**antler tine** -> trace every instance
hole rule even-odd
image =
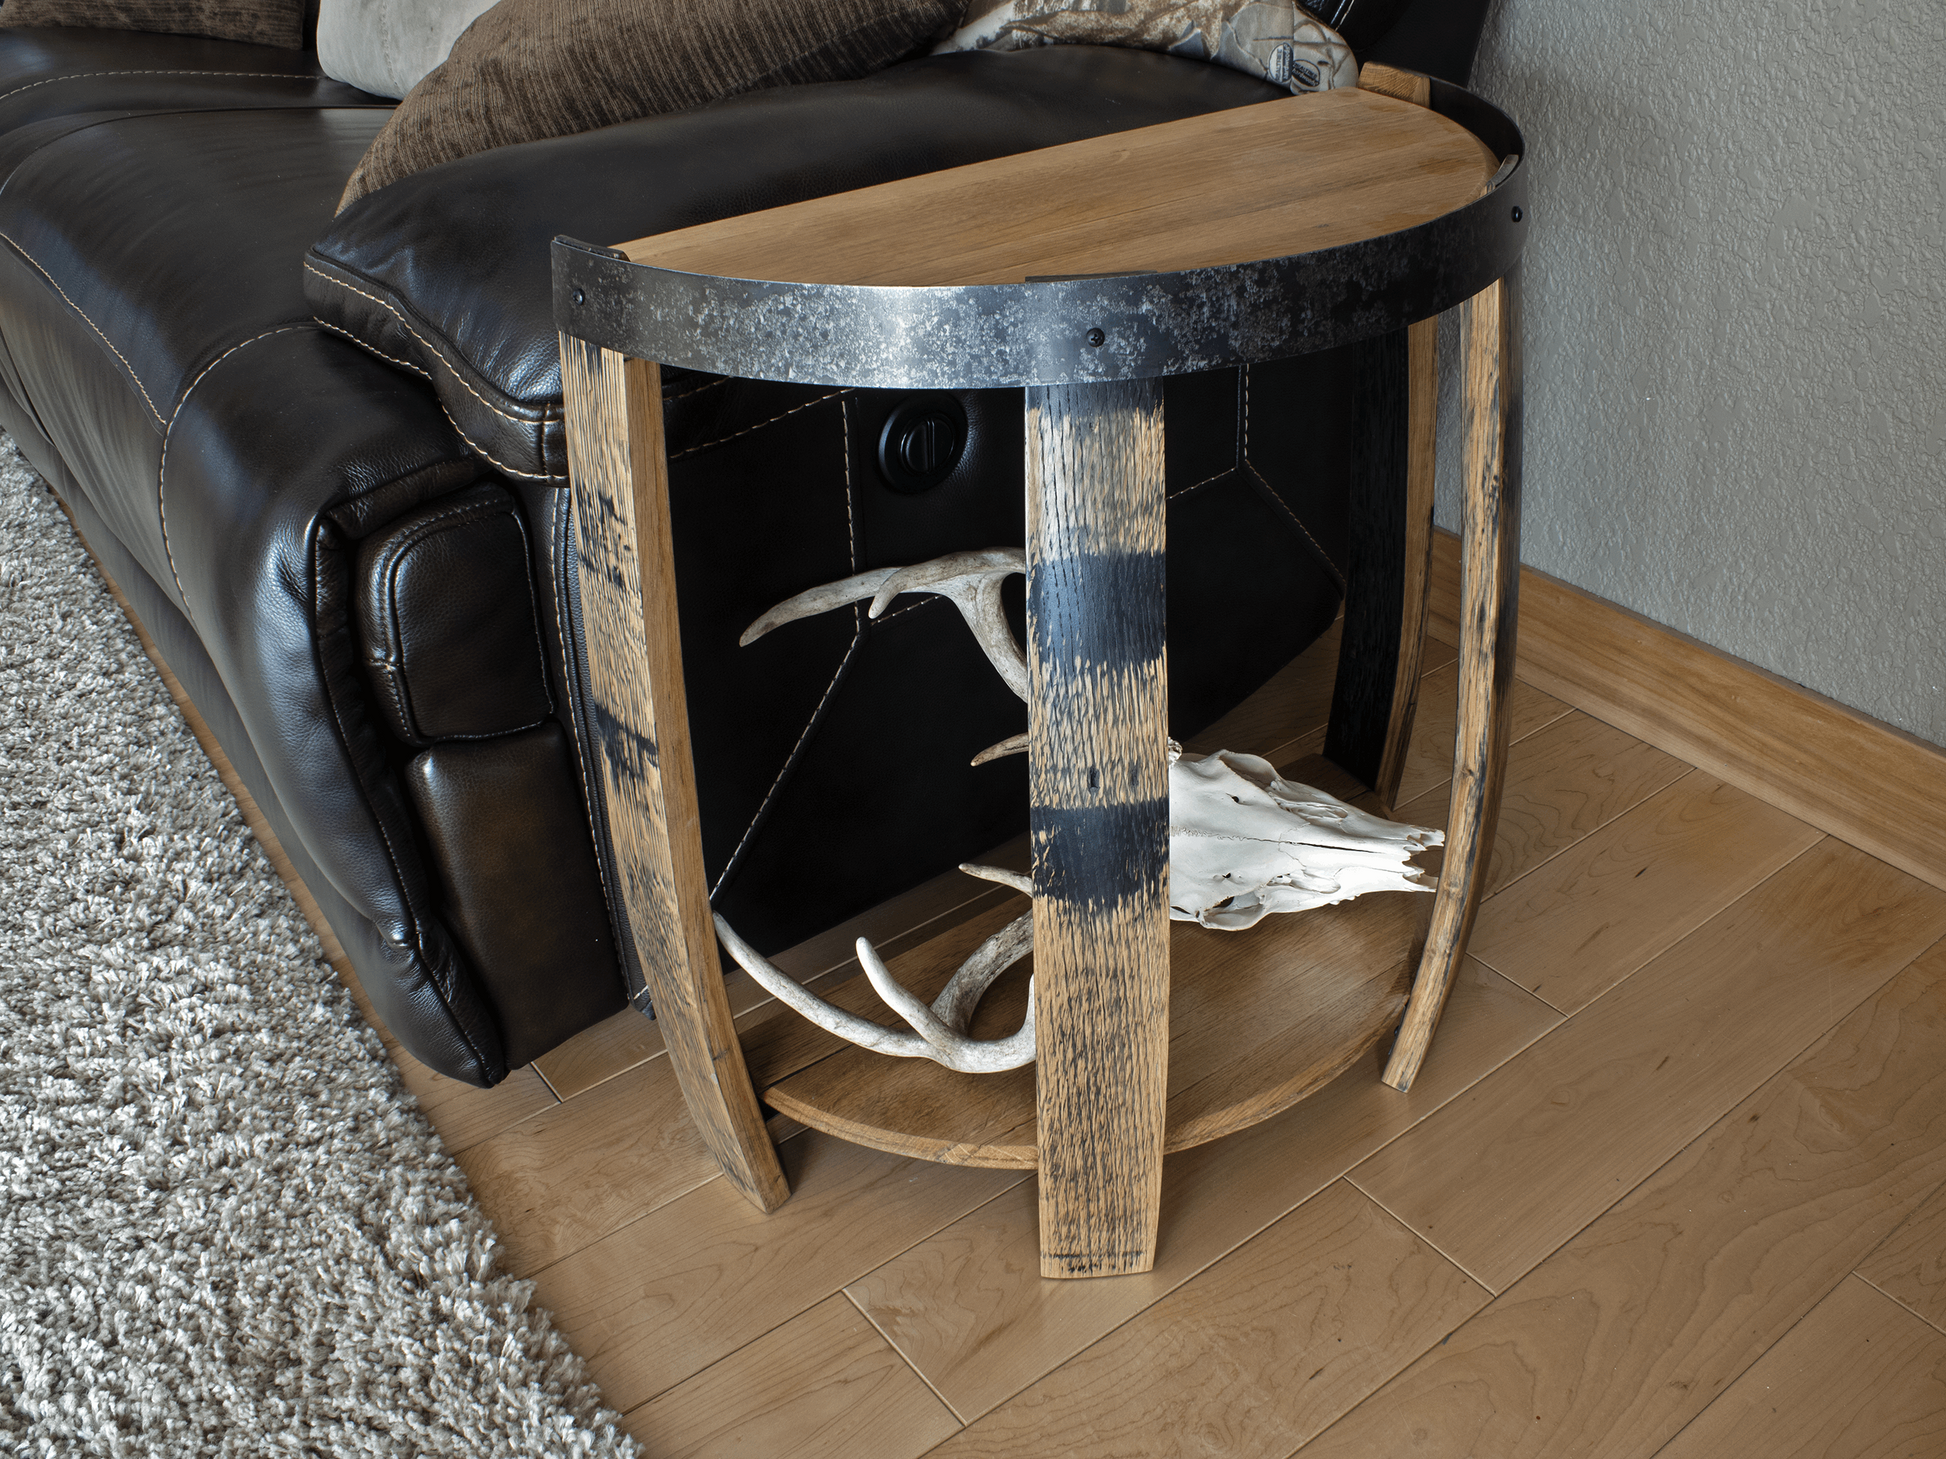
[[[987,748],[978,753],[969,763],[974,767],[1011,755],[1026,753],[1029,747],[1029,738],[1027,732],[1022,732]]]
[[[1033,919],[1030,911],[986,939],[955,973],[930,1007],[939,1020],[957,1033],[968,1034],[973,1015],[985,993],[996,979],[1033,949]]]
[[[982,864],[962,863],[957,868],[965,874],[1009,887],[1030,897],[1034,895],[1032,880],[1028,875]]]
[[[857,601],[873,598],[887,579],[902,571],[896,568],[880,568],[807,590],[774,606],[750,625],[739,639],[739,646],[747,646],[786,623],[821,614]]]
[[[861,937],[855,944],[857,955],[875,989],[893,1010],[906,1020],[930,1048],[926,1056],[961,1073],[993,1073],[1023,1066],[1035,1059],[1033,1020],[1033,990],[1030,982],[1027,1015],[1021,1029],[1003,1040],[974,1040],[948,1023],[895,980],[868,940]],[[987,984],[1019,956],[996,966],[982,959],[992,945],[1003,941],[1014,928],[1009,927],[981,946],[948,986],[948,994],[970,967],[975,969],[968,983],[982,976]],[[1031,916],[1027,917],[1028,935],[1031,939]]]
[[[869,611],[875,619],[902,592],[931,592],[949,598],[958,608],[987,657],[1011,689],[1024,700],[1028,697],[1026,656],[1007,625],[1000,589],[1006,577],[1026,572],[1025,552],[1017,548],[998,548],[949,554],[931,561],[898,570],[880,584]]]
[[[844,1040],[881,1053],[901,1057],[937,1057],[930,1044],[915,1033],[884,1027],[830,1004],[790,978],[741,939],[720,914],[714,917],[716,932],[739,965],[763,988],[802,1016]]]

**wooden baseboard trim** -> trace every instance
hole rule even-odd
[[[1784,810],[1796,817],[1939,888],[1946,889],[1946,751],[1809,689],[1531,568],[1521,568],[1518,674],[1537,687]],[[1434,546],[1431,625],[1444,636],[1457,634],[1459,543],[1451,533],[1439,531]]]

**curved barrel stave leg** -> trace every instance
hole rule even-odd
[[[1324,755],[1374,791],[1389,813],[1395,805],[1417,706],[1430,583],[1438,384],[1438,316],[1355,346],[1354,363],[1357,396],[1351,488],[1351,530],[1343,636]]]
[[[1169,1032],[1168,781],[1163,554],[1166,518],[1161,382],[1137,380],[1110,384],[1029,387],[1027,397],[1029,719],[1041,1269],[1044,1277],[1102,1276],[1148,1271],[1155,1261],[1164,1131]]]
[[[723,985],[704,872],[678,628],[658,367],[564,335],[560,337],[578,577],[591,690],[600,724],[600,765],[623,907],[668,1051],[692,1118],[713,1156],[732,1183],[765,1212],[783,1204],[790,1192],[748,1074]]]
[[[1463,394],[1465,414],[1464,507],[1457,736],[1444,865],[1426,944],[1400,1031],[1383,1076],[1385,1084],[1407,1091],[1423,1063],[1477,915],[1492,853],[1508,746],[1510,701],[1515,662],[1519,551],[1521,392],[1520,297],[1517,272],[1510,272],[1463,305]]]

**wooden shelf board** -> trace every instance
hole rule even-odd
[[[1171,925],[1171,1015],[1167,1151],[1190,1148],[1271,1118],[1327,1084],[1386,1037],[1403,1012],[1433,898],[1422,894],[1385,892],[1330,908],[1272,917],[1243,933],[1215,932],[1184,922]],[[765,1103],[802,1123],[852,1142],[898,1154],[951,1164],[1031,1170],[1036,1164],[1035,1079],[1033,1066],[997,1075],[962,1075],[925,1060],[888,1058],[833,1041],[827,1054],[766,1086]],[[976,1036],[995,1037],[1020,1026],[1032,958],[1007,973],[989,993],[974,1022]],[[920,997],[933,998],[954,966],[920,948],[892,969]],[[851,986],[833,1000],[889,1022],[866,988]]]
[[[918,286],[1018,283],[1030,276],[1190,269],[1287,256],[1357,242],[1421,224],[1477,200],[1497,165],[1489,149],[1460,125],[1419,105],[1353,88],[1286,98],[1018,154],[676,230],[620,245],[633,262],[685,272],[798,283]]]

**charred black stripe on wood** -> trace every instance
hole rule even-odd
[[[1027,433],[1030,776],[1036,900],[1034,909],[1042,1273],[1049,1277],[1146,1271],[1153,1265],[1166,1105],[1169,938],[1164,552],[1163,420],[1159,381],[1029,388]]]

